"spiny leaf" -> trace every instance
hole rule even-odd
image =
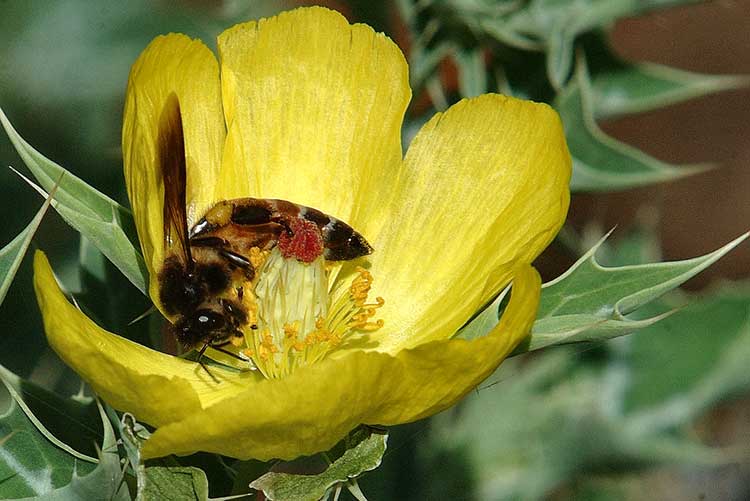
[[[543,285],[537,317],[529,337],[516,349],[515,354],[560,344],[599,341],[616,337],[647,327],[670,316],[674,311],[660,312],[649,317],[637,319],[626,317],[639,308],[675,288],[705,269],[747,238],[749,234],[745,234],[715,251],[702,257],[679,261],[607,268],[602,266],[596,261],[595,254],[604,241],[605,237],[574,264],[571,268],[558,278]],[[456,337],[467,339],[484,336],[497,325],[499,307],[503,298],[504,292],[457,333]]]
[[[713,252],[700,257],[679,261],[606,268],[597,263],[595,254],[608,235],[601,240],[562,275],[554,280],[543,285],[543,291],[537,318],[541,319],[560,315],[584,313],[613,315],[622,318],[636,309],[680,285],[715,262],[746,239],[750,234],[746,233]]]
[[[96,464],[97,459],[76,450],[56,437],[54,433],[48,429],[34,413],[31,406],[40,407],[44,409],[54,409],[53,418],[58,421],[65,421],[67,428],[75,427],[77,432],[91,438],[90,427],[81,421],[87,412],[86,405],[72,399],[64,399],[55,394],[35,385],[26,382],[0,364],[0,379],[15,402],[39,432],[43,436],[51,443],[77,459]]]
[[[54,194],[54,187],[53,190],[35,216],[25,229],[20,232],[13,240],[0,250],[0,303],[1,305],[12,282],[32,239],[38,228],[50,204],[51,199]]]
[[[0,498],[17,498],[38,496],[49,492],[70,482],[76,464],[74,458],[47,440],[32,423],[18,405],[15,399],[11,399],[9,408],[0,418],[0,435],[3,439],[0,458]],[[93,465],[82,463],[78,466],[84,471],[93,471]]]
[[[689,72],[651,63],[619,64],[593,76],[591,85],[594,115],[598,118],[610,118],[622,115],[647,111],[720,91],[737,88],[750,84],[750,78],[743,76],[711,75]]]
[[[746,234],[715,251],[702,257],[680,261],[608,268],[600,266],[595,257],[596,250],[602,245],[604,238],[566,272],[555,280],[544,285],[536,320],[530,336],[517,351],[531,351],[548,346],[565,343],[603,340],[623,335],[648,326],[669,316],[672,312],[660,313],[644,319],[633,319],[625,317],[641,307],[680,285],[712,264],[747,238]]]
[[[250,484],[251,488],[262,491],[269,500],[284,501],[315,501],[324,497],[327,491],[338,484],[345,483],[367,471],[373,470],[379,466],[386,449],[387,434],[372,433],[353,447],[349,449],[323,472],[316,475],[301,475],[271,472],[264,475]]]
[[[524,8],[513,11],[502,20],[505,26],[500,32],[504,39],[512,42],[519,38],[531,38],[542,42],[547,55],[546,60],[547,76],[551,84],[558,89],[563,88],[567,82],[574,59],[574,49],[576,38],[585,33],[600,29],[609,25],[619,18],[634,15],[680,3],[686,3],[685,0],[659,0],[634,2],[606,0],[565,1],[555,0],[541,0],[526,3]]]
[[[124,500],[129,499],[126,487],[121,482],[122,476],[114,433],[100,405],[98,414],[103,426],[103,438],[98,460],[75,451],[68,445],[55,438],[32,411],[32,403],[41,408],[54,408],[56,413],[65,412],[65,418],[72,422],[71,428],[86,426],[82,421],[87,419],[81,412],[88,412],[89,407],[73,400],[65,400],[25,381],[0,366],[2,379],[12,396],[10,407],[0,418],[0,436],[5,437],[0,456],[0,478],[0,497],[42,501],[103,499]],[[99,463],[95,466],[87,461]]]
[[[134,225],[130,212],[122,206],[44,156],[24,140],[12,126],[4,112],[0,108],[0,121],[16,150],[41,186],[29,183],[45,197],[55,184],[56,180],[64,174],[52,205],[68,224],[91,240],[139,290],[146,293],[147,273],[144,261],[136,245]]]
[[[99,456],[99,463],[93,471],[84,476],[79,476],[77,470],[74,471],[71,482],[65,486],[33,499],[40,501],[88,501],[94,499],[105,499],[109,501],[130,501],[131,498],[124,480],[124,472],[121,468],[116,439],[113,429],[101,404],[97,402],[104,429],[104,436]]]
[[[698,165],[677,167],[660,161],[633,147],[618,141],[607,135],[599,128],[594,120],[591,89],[584,61],[580,57],[576,76],[556,99],[555,106],[559,112],[564,123],[568,145],[573,159],[573,172],[571,182],[571,191],[607,191],[625,189],[675,179],[707,170],[707,165]]]
[[[201,469],[194,467],[173,467],[155,466],[145,468],[146,481],[145,489],[139,493],[138,500],[149,501],[155,501],[167,499],[204,501],[208,500],[208,481],[206,475]]]

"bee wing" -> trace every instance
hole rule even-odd
[[[184,138],[179,101],[173,92],[168,98],[162,112],[160,119],[158,137],[158,145],[159,165],[161,170],[164,189],[164,205],[163,209],[164,239],[165,248],[180,257],[188,268],[192,267],[193,263],[188,236],[186,209],[186,164]]]

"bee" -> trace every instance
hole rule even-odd
[[[175,94],[170,94],[160,117],[157,155],[164,187],[163,228],[164,232],[165,260],[158,274],[160,301],[166,313],[175,319],[169,329],[184,349],[199,348],[198,362],[208,346],[217,347],[243,337],[242,328],[258,328],[250,324],[247,310],[243,303],[243,284],[251,283],[257,272],[251,258],[252,252],[271,250],[285,239],[290,240],[300,225],[313,229],[322,246],[324,259],[334,261],[349,260],[372,253],[373,249],[364,237],[345,223],[316,209],[277,199],[241,198],[217,202],[192,228],[188,229],[186,210],[186,163],[183,128],[179,103]]]

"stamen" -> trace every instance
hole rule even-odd
[[[348,283],[338,279],[330,285],[331,276],[339,276],[320,254],[310,263],[302,262],[297,256],[286,257],[284,251],[277,246],[264,256],[262,265],[258,270],[254,291],[244,297],[252,298],[254,305],[248,308],[249,316],[257,321],[257,329],[245,328],[244,333],[248,349],[242,351],[243,356],[250,358],[256,367],[266,378],[277,378],[285,376],[300,367],[312,364],[322,359],[330,352],[356,336],[379,329],[384,323],[382,319],[376,319],[377,312],[386,302],[378,296],[374,302],[368,300],[373,280],[371,273],[362,267],[356,268],[354,277]]]

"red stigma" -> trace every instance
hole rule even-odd
[[[317,225],[309,221],[299,218],[295,218],[288,222],[291,234],[283,231],[279,237],[278,244],[280,250],[284,258],[295,258],[300,261],[306,263],[310,263],[323,253],[324,246],[321,233]]]

